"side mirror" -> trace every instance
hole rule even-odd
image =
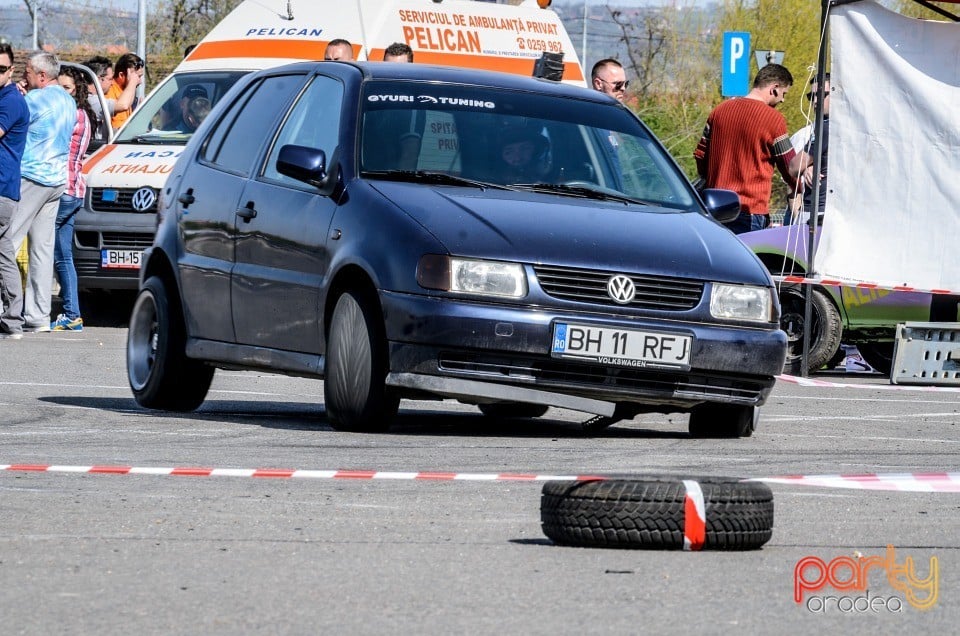
[[[325,151],[319,149],[303,146],[289,144],[281,147],[277,162],[277,171],[282,174],[311,185],[319,189],[324,194],[330,194],[336,182],[336,173],[328,171]],[[336,161],[336,151],[333,157]]]
[[[739,196],[736,192],[720,189],[703,189],[701,195],[709,213],[716,221],[723,223],[728,223],[736,219],[740,212],[741,206]]]

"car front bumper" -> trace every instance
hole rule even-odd
[[[380,293],[390,350],[390,373],[387,383],[469,401],[470,388],[463,380],[505,387],[500,399],[549,403],[533,393],[525,400],[505,388],[521,388],[612,403],[640,404],[642,410],[669,412],[687,409],[707,401],[756,406],[764,403],[782,369],[787,345],[786,334],[775,327],[756,328],[619,316],[599,313],[560,312],[547,308],[506,305],[386,292]],[[552,356],[553,326],[556,321],[692,335],[690,367],[666,369],[613,366]],[[478,402],[497,398],[483,391],[476,396]],[[588,404],[579,410],[602,413]],[[445,386],[444,377],[453,380]]]

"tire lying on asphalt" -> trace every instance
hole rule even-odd
[[[693,550],[748,550],[760,548],[771,538],[773,523],[773,494],[765,483],[713,477],[705,478],[649,480],[609,479],[546,482],[542,488],[541,505],[541,524],[545,535],[560,545],[585,547]]]

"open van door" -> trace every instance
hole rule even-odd
[[[61,61],[61,65],[78,69],[82,72],[87,79],[88,87],[94,87],[89,96],[90,101],[95,101],[100,105],[99,112],[103,115],[101,121],[93,123],[87,155],[112,141],[114,132],[111,126],[107,102],[102,90],[99,79],[95,73],[88,67],[84,65],[65,61]],[[94,108],[95,112],[99,109]]]

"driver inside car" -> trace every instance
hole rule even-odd
[[[500,170],[499,180],[504,183],[536,183],[543,182],[549,173],[552,164],[549,139],[536,127],[529,124],[507,124],[498,135]]]
[[[197,84],[191,84],[184,88],[177,103],[172,99],[167,101],[153,121],[153,127],[158,130],[191,133],[196,130],[210,111],[211,103],[208,98],[206,89]]]

